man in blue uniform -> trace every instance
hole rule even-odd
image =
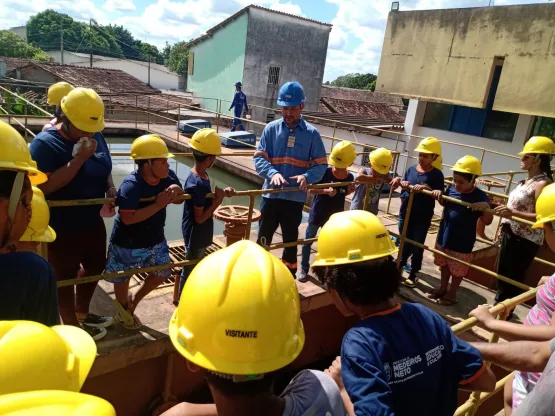
[[[242,91],[242,83],[238,81],[235,85],[236,89],[233,100],[229,109],[230,110],[234,109],[234,116],[235,116],[231,130],[233,133],[237,128],[241,131],[244,131],[245,129],[240,119],[243,113],[243,106],[247,112],[249,111],[247,101],[247,97]]]
[[[281,108],[283,117],[268,124],[265,128],[254,156],[254,163],[258,174],[265,179],[263,189],[300,187],[301,191],[267,194],[263,195],[260,209],[262,214],[257,241],[260,244],[270,245],[275,232],[280,225],[284,244],[298,240],[298,229],[302,219],[303,208],[307,198],[307,185],[320,182],[327,168],[326,151],[321,137],[317,129],[302,118],[301,113],[304,107],[305,96],[302,86],[297,82],[288,82],[281,87],[277,103]],[[283,249],[282,260],[295,277],[297,269],[297,246]]]

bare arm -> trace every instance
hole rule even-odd
[[[58,169],[52,173],[49,177],[48,181],[43,184],[39,185],[39,187],[45,195],[47,195],[60,189],[67,185],[75,176],[81,168],[88,158],[86,158],[80,155],[78,155],[74,158],[64,166]]]
[[[520,340],[533,341],[547,341],[555,337],[555,320],[552,318],[550,325],[525,325],[513,323],[502,320],[494,319],[490,322],[487,323],[487,329],[497,334],[503,338],[512,341]]]
[[[225,195],[224,190],[220,188],[216,187],[214,193],[215,195],[209,208],[205,209],[204,207],[194,206],[195,222],[199,224],[203,223],[212,217],[214,212],[221,204]]]
[[[517,341],[516,342],[494,343],[471,343],[481,354],[484,360],[489,361],[497,365],[507,368],[521,371],[542,372],[550,358],[552,353],[549,342]]]
[[[160,206],[154,203],[142,208],[135,211],[124,211],[120,210],[119,214],[124,224],[129,225],[135,224],[144,221],[149,218],[153,216],[155,213],[164,208],[164,206]]]
[[[532,213],[516,211],[517,210],[512,210],[512,216],[515,217],[534,222],[536,221],[536,213],[534,212]],[[547,181],[541,181],[539,182],[538,182],[534,190],[535,194],[535,199],[537,200],[541,193],[544,187],[548,185],[551,182]]]
[[[163,413],[161,416],[218,416],[217,410],[215,404],[197,404],[182,402]]]

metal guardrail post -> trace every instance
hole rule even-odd
[[[139,127],[138,126],[138,95],[136,95],[135,98],[135,128]]]
[[[387,206],[386,210],[386,214],[390,215],[390,208],[393,191],[393,189],[390,185],[390,190],[389,192]],[[394,177],[397,176],[397,170],[400,157],[400,153],[397,153],[395,156],[394,169],[393,168],[394,176]]]
[[[487,149],[483,148],[482,151],[481,159],[480,160],[480,161],[482,165],[485,157],[486,151],[486,150]]]
[[[363,202],[363,210],[365,210],[366,211],[368,207],[369,199],[371,189],[370,187],[374,184],[368,183],[366,186],[364,199]]]
[[[337,125],[337,121],[334,121],[334,127],[332,135],[332,137],[336,138],[335,137]]]
[[[249,240],[250,239],[250,235],[252,222],[252,217],[254,208],[255,196],[250,194],[249,199],[249,211],[245,232],[245,240]]]
[[[221,100],[218,100],[216,104],[217,111],[216,120],[216,132],[219,133],[220,116],[221,110]]]
[[[509,195],[510,191],[510,187],[511,188],[515,173],[511,171],[508,174],[508,180],[506,188],[504,193],[507,195]]]
[[[147,115],[147,130],[150,130],[150,96],[148,96],[148,100]]]
[[[178,108],[177,125],[177,137],[176,139],[179,144],[180,134],[179,126],[180,120],[180,110],[181,106],[179,104]]]
[[[24,107],[25,123],[25,134],[24,136],[26,142],[27,140],[27,134],[28,116],[27,118],[28,108],[27,104],[26,102]]]
[[[398,255],[396,263],[399,269],[401,260],[404,247],[406,243],[405,241],[409,223],[410,217],[414,196],[414,193],[411,189],[409,192],[409,197],[407,209],[406,214],[404,219],[403,228],[401,234],[401,238]]]

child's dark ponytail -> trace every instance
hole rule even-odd
[[[540,163],[540,167],[541,171],[545,173],[549,178],[552,182],[553,180],[553,172],[551,168],[551,156],[546,154],[541,154],[540,156],[539,154]]]

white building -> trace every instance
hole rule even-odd
[[[551,37],[555,10],[555,4],[532,4],[526,5],[416,11],[391,11],[388,20],[377,82],[377,90],[411,99],[405,122],[405,132],[419,136],[434,136],[443,141],[443,159],[446,164],[453,165],[457,159],[467,154],[482,158],[482,148],[489,150],[484,157],[484,171],[492,172],[520,171],[518,154],[527,140],[535,134],[555,138],[555,82],[552,75],[555,62]],[[418,143],[419,138],[412,138],[407,144],[407,150],[412,151]],[[500,155],[495,152],[511,155],[510,157]]]
[[[93,55],[93,67],[122,70],[143,82],[148,84],[150,79],[150,84],[153,88],[168,90],[185,90],[185,78],[177,73],[170,71],[167,67],[155,63],[151,63],[140,61],[110,57],[97,55]],[[64,56],[63,63],[67,64],[90,67],[90,56],[89,54],[64,51]],[[47,54],[53,58],[55,62],[62,62],[60,51],[48,51]]]

